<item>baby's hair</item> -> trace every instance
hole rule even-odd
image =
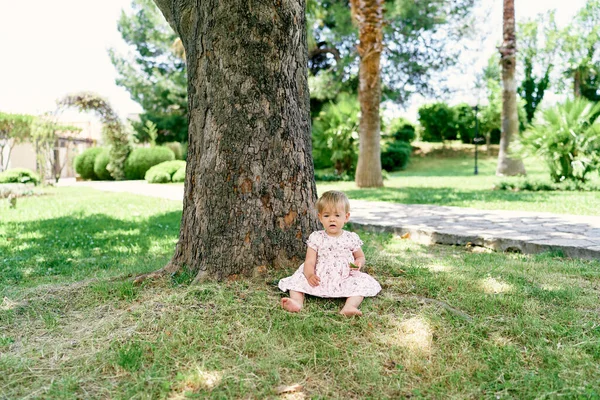
[[[348,197],[343,192],[339,191],[327,191],[321,195],[316,204],[317,210],[320,215],[324,210],[330,206],[336,207],[340,205],[343,206],[346,213],[350,212],[350,205]]]

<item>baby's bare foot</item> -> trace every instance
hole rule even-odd
[[[352,316],[357,315],[355,316],[360,316],[363,314],[362,313],[358,308],[351,306],[345,305],[339,313],[345,316]]]
[[[283,298],[281,301],[281,306],[286,310],[290,312],[298,312],[301,310],[302,306],[295,301],[290,298]]]

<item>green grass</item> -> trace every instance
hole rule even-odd
[[[495,176],[497,157],[481,156],[478,162],[478,175],[474,175],[474,160],[472,156],[459,155],[454,157],[435,158],[431,157],[413,157],[405,171],[391,173],[389,179],[384,182],[384,188],[372,189],[360,189],[352,182],[342,182],[320,183],[317,186],[319,193],[329,190],[342,190],[352,199],[394,202],[408,204],[427,204],[484,209],[538,211],[569,214],[588,215],[597,215],[600,208],[600,192],[520,192],[493,190],[494,184],[501,179]],[[550,180],[544,164],[537,159],[524,160],[529,179]],[[595,172],[589,176],[596,181],[600,180]]]
[[[600,310],[598,306],[600,262],[565,259],[552,254],[532,256],[469,251],[459,247],[421,245],[387,235],[360,232],[371,272],[385,288],[380,295],[362,303],[363,317],[347,319],[338,315],[342,300],[308,298],[304,312],[290,315],[278,306],[282,295],[275,285],[293,270],[273,270],[259,279],[188,285],[193,277],[184,274],[134,287],[130,279],[133,275],[157,269],[168,261],[177,238],[181,212],[179,202],[81,189],[62,189],[45,196],[20,199],[16,211],[0,204],[0,375],[0,398],[112,398],[116,399],[195,398],[278,398],[279,386],[300,384],[305,397],[318,399],[377,398],[600,398]]]

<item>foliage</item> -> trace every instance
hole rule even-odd
[[[12,114],[0,112],[0,171],[5,170],[9,165],[11,152],[15,145],[22,143],[29,139],[31,134],[31,125],[34,119],[32,115]],[[7,156],[4,160],[6,146],[8,146]]]
[[[540,179],[522,178],[513,178],[499,181],[494,187],[495,190],[528,191],[600,191],[600,183],[590,182],[585,182],[570,180],[565,180],[561,182],[557,182]]]
[[[358,127],[359,105],[356,99],[348,95],[342,94],[338,98],[336,103],[331,102],[325,105],[322,110],[312,124],[313,157],[316,169],[333,167],[338,175],[355,170],[357,158]]]
[[[150,120],[147,120],[144,125],[144,132],[148,135],[151,146],[155,146],[156,144],[157,132],[157,127],[155,123]]]
[[[155,146],[157,147],[143,148],[137,148],[132,151],[125,163],[125,178],[131,180],[144,179],[146,172],[152,167],[166,161],[171,161],[175,159],[173,151],[168,148],[161,146]]]
[[[523,66],[523,78],[517,92],[525,102],[524,106],[526,114],[527,123],[531,123],[536,110],[542,101],[550,83],[550,75],[554,66],[554,58],[558,44],[559,34],[555,20],[555,12],[551,11],[546,16],[540,15],[534,20],[528,20],[518,24],[517,33],[519,44],[519,59],[518,66]]]
[[[28,169],[22,168],[11,168],[0,173],[0,184],[13,183],[32,183],[37,186],[41,181],[40,177],[34,172]]]
[[[132,99],[138,103],[145,110],[140,116],[140,121],[132,121],[136,138],[141,142],[146,142],[149,138],[145,128],[148,121],[156,125],[156,143],[159,144],[170,141],[187,142],[187,83],[186,66],[181,54],[174,45],[178,37],[166,21],[152,0],[133,0],[131,4],[131,13],[122,13],[117,25],[123,39],[130,49],[127,55],[118,54],[114,49],[109,50],[109,54],[118,74],[117,85],[124,87],[130,94]]]
[[[600,101],[600,0],[587,0],[585,6],[580,9],[570,24],[560,32],[560,54],[562,58],[564,75],[572,80],[574,96],[583,97],[593,101]]]
[[[447,104],[442,102],[438,102],[436,103],[426,104],[420,107],[418,111],[418,115],[419,121],[423,129],[422,134],[422,141],[441,142],[456,139],[457,134],[454,127],[455,115],[455,110]]]
[[[172,176],[172,182],[185,182],[186,174],[186,168],[181,168],[175,172]]]
[[[525,134],[521,140],[526,149],[544,159],[549,168],[550,174],[554,182],[558,182],[569,179],[585,182],[587,173],[600,169],[600,104],[594,104],[585,99],[575,99],[566,101],[551,108],[546,109]]]
[[[130,141],[125,128],[118,115],[106,100],[93,93],[81,92],[79,93],[65,96],[59,103],[59,107],[75,107],[83,111],[94,111],[100,117],[103,124],[103,134],[109,145],[109,149],[110,161],[107,168],[113,178],[117,180],[125,179],[124,165],[131,149]]]
[[[186,161],[177,160],[172,161],[167,161],[156,165],[150,168],[145,174],[144,179],[150,183],[165,183],[172,182],[173,175],[181,169],[185,171],[186,165]]]
[[[470,32],[466,27],[470,25],[475,0],[438,0],[418,1],[392,0],[384,3],[384,48],[382,54],[381,73],[384,97],[404,104],[414,92],[428,95],[443,91],[443,83],[435,78],[443,70],[455,64],[462,47],[448,44],[457,44]],[[309,64],[311,75],[317,77],[323,73],[330,75],[325,81],[327,86],[318,85],[329,101],[342,92],[356,95],[358,86],[358,55],[355,47],[358,40],[357,30],[353,25],[347,1],[333,0],[315,0],[307,2],[307,13]],[[311,109],[318,108],[319,104],[314,104],[311,89]]]
[[[184,160],[184,150],[188,150],[179,142],[167,142],[162,145],[172,150],[175,156],[176,161],[177,160]]]
[[[381,160],[382,168],[387,171],[393,171],[405,169],[409,161],[412,150],[410,143],[399,141],[393,141],[387,145],[381,155]]]
[[[110,154],[108,149],[105,149],[97,155],[94,162],[94,172],[99,180],[112,180],[113,178],[107,168],[110,161]]]
[[[106,150],[99,147],[93,147],[85,150],[74,159],[74,165],[75,171],[84,179],[97,180],[101,178],[96,174],[95,169],[96,158]]]
[[[316,170],[314,176],[315,174],[315,181],[320,182],[327,182],[344,181],[353,182],[355,178],[353,174],[348,173],[338,174],[334,171],[332,172],[328,170]]]
[[[409,121],[404,118],[400,117],[394,119],[389,122],[386,128],[386,135],[391,137],[397,141],[401,141],[409,143],[415,139],[416,135],[416,129],[414,125]]]
[[[476,113],[472,106],[465,103],[461,103],[453,107],[455,120],[454,119],[454,124],[456,132],[456,137],[466,144],[471,143],[476,133]]]

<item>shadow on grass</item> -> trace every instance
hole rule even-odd
[[[135,268],[147,269],[155,265],[159,267],[171,255],[178,237],[181,214],[180,210],[166,213],[154,215],[146,219],[135,221],[118,219],[105,214],[86,215],[82,214],[23,223],[7,226],[5,246],[0,243],[1,264],[0,285],[25,284],[29,281],[45,280],[57,275],[85,278],[100,270],[117,270],[121,272]]]

